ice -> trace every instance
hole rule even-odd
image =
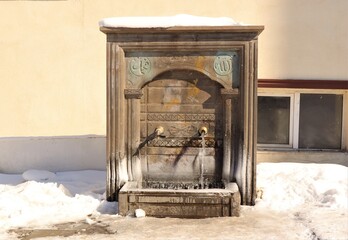
[[[33,170],[28,170],[23,173],[22,176],[24,180],[29,181],[43,181],[54,180],[56,177],[57,176],[53,173],[49,171],[43,170],[37,170],[31,169]]]
[[[179,14],[179,15],[163,17],[121,17],[107,18],[103,19],[99,22],[99,26],[102,27],[117,28],[115,27],[134,28],[166,28],[178,26],[237,26],[241,24],[228,17],[220,17],[216,18],[210,17],[195,16],[184,14]]]
[[[21,175],[11,174],[4,174],[0,173],[0,186],[3,185],[16,185],[23,182],[24,181]]]

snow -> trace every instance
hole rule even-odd
[[[54,173],[42,170],[29,170],[20,175],[0,174],[0,239],[17,239],[18,235],[11,231],[21,229],[57,229],[57,224],[83,223],[90,227],[99,226],[107,228],[109,233],[79,234],[73,234],[65,239],[110,239],[110,234],[116,234],[117,239],[290,239],[308,240],[313,239],[348,239],[348,168],[340,165],[328,164],[272,163],[260,163],[257,168],[257,185],[259,197],[254,207],[242,206],[241,217],[235,217],[200,219],[187,219],[140,217],[135,219],[133,216],[121,217],[117,215],[117,203],[105,202],[105,185],[106,173],[102,171],[82,171],[60,172]],[[55,235],[43,237],[40,239],[62,239]],[[139,210],[139,216],[146,215]]]
[[[235,26],[242,25],[232,19],[227,17],[221,17],[217,18],[209,17],[195,16],[184,14],[179,14],[179,15],[163,17],[121,17],[107,18],[103,19],[99,22],[99,26],[101,27],[118,28],[116,27],[133,28],[166,28],[178,26]]]
[[[145,217],[146,216],[146,212],[142,209],[136,209],[134,215],[136,215],[134,216],[138,218]]]
[[[339,165],[323,164],[307,164],[285,163],[277,164],[263,163],[258,165],[257,171],[260,177],[257,179],[259,187],[262,188],[264,195],[262,201],[258,201],[257,207],[266,207],[275,210],[287,210],[307,204],[323,207],[338,208],[348,208],[348,201],[347,194],[348,188],[347,184],[348,182],[347,178],[348,174],[347,168]]]

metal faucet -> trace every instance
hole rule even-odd
[[[159,126],[155,129],[154,133],[155,131],[156,136],[159,136],[164,133],[164,128],[162,126]]]
[[[208,128],[204,126],[200,127],[200,129],[198,131],[201,137],[202,136],[203,136],[207,134],[208,132]]]

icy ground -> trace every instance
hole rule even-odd
[[[174,219],[166,218],[158,219],[149,217],[137,218],[131,216],[123,217],[115,215],[117,204],[105,202],[105,171],[53,172],[30,170],[20,175],[0,174],[0,239],[119,239],[220,239],[259,239],[265,240],[278,239],[339,240],[348,239],[348,168],[341,165],[325,164],[263,163],[258,165],[258,173],[257,177],[259,193],[256,206],[242,208],[241,217],[212,218],[208,219]]]

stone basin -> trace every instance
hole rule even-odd
[[[146,213],[147,216],[162,217],[199,218],[212,217],[239,216],[240,210],[240,194],[236,183],[230,183],[223,189],[211,188],[213,189],[159,189],[143,188],[136,182],[127,182],[121,189],[119,193],[119,214],[124,215],[133,214],[136,209],[143,209]]]

